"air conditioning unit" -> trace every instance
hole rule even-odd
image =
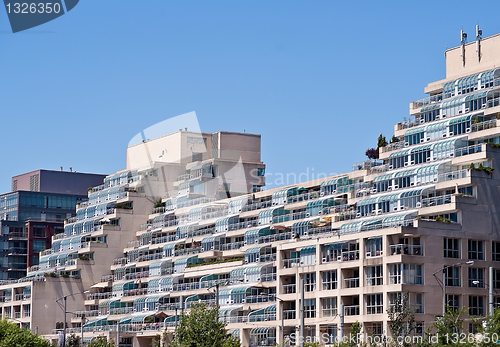
[[[454,153],[450,153],[449,156],[450,157],[454,157]]]
[[[325,194],[325,192],[320,192],[320,196],[324,196]]]
[[[415,163],[416,162],[412,160],[411,162],[410,160],[410,165],[414,165]]]
[[[367,252],[366,251],[365,258],[368,258],[372,256],[371,253],[372,252]]]
[[[424,137],[423,139],[422,137],[420,140],[420,143],[424,143],[425,141]]]
[[[245,303],[245,299],[243,298],[241,302],[241,303]]]
[[[389,170],[392,170],[393,169],[393,165],[389,165]]]
[[[406,142],[404,144],[405,147],[409,146],[409,144],[410,143]]]
[[[435,182],[439,181],[438,180],[438,178],[436,177],[432,180]]]
[[[403,206],[402,204],[399,208],[399,210],[404,210],[405,208],[404,204]]]
[[[375,213],[379,214],[383,213],[382,209],[379,209],[375,211],[377,212]]]
[[[332,190],[332,194],[336,194],[336,190],[334,190],[336,189]]]
[[[429,162],[433,159],[431,157],[427,157],[426,160],[426,162]]]
[[[310,213],[306,213],[306,217],[310,217]]]
[[[446,114],[442,114],[441,116],[442,120],[444,118],[446,118]]]
[[[326,263],[327,262],[327,258],[325,257],[322,258],[322,263]]]
[[[482,104],[482,109],[486,108],[487,106],[487,104]]]
[[[462,112],[462,110],[458,110],[460,111],[457,113],[461,114]]]
[[[361,213],[357,213],[356,215],[356,219],[357,218],[361,217]]]
[[[409,166],[409,162],[405,162],[404,165],[405,167]]]
[[[466,113],[470,112],[469,111],[469,108],[465,108],[464,111]]]
[[[447,137],[447,133],[443,133],[442,137],[445,138]]]
[[[377,189],[375,188],[374,187],[371,191],[372,195],[374,193],[377,193]]]
[[[393,209],[393,211],[398,211],[398,207],[396,206],[394,206]]]
[[[417,202],[416,204],[416,208],[421,208],[422,206],[421,202]]]
[[[465,130],[466,133],[471,133],[471,128],[466,128],[466,132]]]
[[[342,256],[337,256],[337,261],[342,261]]]
[[[410,186],[414,186],[415,184],[416,183],[412,181],[411,183],[410,181]]]
[[[236,302],[233,300],[228,301],[231,303],[229,304],[234,304]]]
[[[424,118],[421,118],[420,121],[421,124],[425,122]]]
[[[393,189],[392,186],[388,186],[388,191],[391,191]]]
[[[399,189],[399,187],[396,183],[393,187],[393,189]]]
[[[243,244],[245,247],[247,245],[247,241],[244,241]]]
[[[426,138],[426,142],[428,142],[432,140],[430,139],[432,138],[428,137]]]
[[[318,210],[318,215],[322,215],[323,213],[324,212],[320,210],[319,212]]]

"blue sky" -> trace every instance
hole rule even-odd
[[[262,134],[262,157],[272,182],[278,173],[308,173],[339,173],[349,171],[353,163],[364,160],[365,149],[375,146],[379,132],[391,137],[394,124],[408,117],[408,102],[424,97],[423,88],[428,82],[444,78],[444,49],[459,45],[459,32],[462,28],[473,38],[475,25],[479,23],[486,37],[500,32],[497,15],[498,1],[482,1],[480,9],[465,1],[252,1],[82,0],[71,12],[53,21],[22,33],[12,34],[5,10],[0,9],[0,100],[2,161],[0,175],[0,192],[10,191],[10,176],[40,168],[58,170],[60,166],[83,172],[112,173],[125,167],[125,148],[134,135],[157,122],[195,110],[203,132],[223,130]]]

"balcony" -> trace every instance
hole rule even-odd
[[[354,277],[352,278],[345,278],[344,281],[344,288],[358,288],[359,286],[359,277]]]
[[[240,248],[244,246],[245,245],[244,241],[240,241],[240,242],[229,243],[221,245],[220,248],[221,251],[235,250]]]
[[[284,269],[289,268],[302,266],[300,264],[300,258],[294,258],[292,259],[284,259],[283,262],[283,267]]]
[[[283,292],[283,294],[289,294],[296,293],[296,284],[287,284],[282,286]]]
[[[109,314],[112,315],[119,315],[132,313],[134,312],[134,308],[132,305],[131,307],[127,307],[115,308],[110,309]]]
[[[422,207],[428,207],[441,205],[446,204],[448,204],[452,202],[452,193],[447,195],[438,196],[430,198],[422,199],[421,203]]]
[[[285,320],[290,319],[296,319],[296,310],[283,310],[283,317]]]
[[[419,245],[397,244],[395,245],[390,245],[390,254],[393,255],[397,255],[401,254],[408,255],[423,255],[422,247],[423,246]]]
[[[233,317],[220,317],[219,320],[226,323],[246,323],[248,320],[248,316],[235,316]]]
[[[111,297],[112,297],[112,292],[105,292],[103,293],[93,293],[87,294],[86,300],[94,300],[107,299]]]
[[[344,306],[344,315],[346,316],[350,316],[359,315],[360,311],[360,306],[358,305],[352,305],[350,306]]]
[[[77,311],[75,312],[75,316],[79,318],[86,317],[84,318],[95,317],[99,316],[99,310],[92,310],[90,311]]]

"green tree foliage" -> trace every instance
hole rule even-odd
[[[197,303],[192,306],[189,314],[181,315],[179,323],[173,340],[169,343],[169,347],[239,347],[240,343],[227,334],[225,327],[225,323],[220,321],[218,317],[218,306],[208,306],[203,303]]]
[[[481,347],[499,347],[498,339],[500,334],[500,308],[496,308],[493,315],[487,317],[485,321],[484,327],[479,327],[479,332],[483,334],[484,340],[480,344]]]
[[[75,335],[76,334],[71,334],[71,335],[67,337],[67,341],[66,346],[69,347],[80,347],[80,337]]]
[[[415,328],[415,322],[414,313],[411,311],[409,303],[409,293],[407,292],[402,294],[401,300],[397,300],[387,311],[389,320],[389,326],[391,333],[393,337],[400,337],[401,341],[400,346],[407,347],[411,346],[411,343],[405,341],[405,337],[411,335]]]
[[[377,140],[377,149],[381,147],[383,147],[387,146],[387,141],[385,137],[381,134],[380,134]]]
[[[400,142],[400,139],[394,135],[393,135],[391,139],[390,143],[395,143]]]
[[[3,318],[0,322],[0,347],[12,347],[16,346],[31,347],[50,347],[50,344],[39,336],[31,333],[29,330],[20,327],[16,324],[9,322]]]
[[[89,347],[115,347],[115,344],[113,340],[112,340],[108,342],[106,338],[102,336],[101,336],[92,341],[91,343],[86,346]]]

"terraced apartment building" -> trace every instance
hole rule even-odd
[[[361,322],[366,333],[373,336],[390,335],[387,310],[407,293],[417,322],[414,334],[419,334],[443,312],[443,304],[453,308],[467,307],[471,316],[483,316],[500,301],[492,289],[500,289],[500,222],[497,208],[500,204],[498,163],[500,151],[500,34],[446,50],[446,79],[430,83],[424,90],[430,96],[410,104],[411,120],[395,124],[394,134],[399,140],[379,149],[379,158],[355,164],[349,173],[269,190],[260,190],[265,184],[265,166],[260,159],[260,135],[221,132],[210,134],[180,131],[131,146],[127,149],[127,169],[105,178],[104,184],[89,191],[89,201],[79,204],[76,217],[65,224],[64,233],[53,238],[52,248],[41,253],[39,266],[30,269],[26,278],[0,286],[2,316],[20,321],[32,330],[55,340],[65,318],[55,301],[66,304],[68,333],[82,334],[85,343],[100,335],[119,339],[120,346],[150,346],[153,339],[165,330],[174,332],[180,314],[197,302],[220,305],[220,319],[226,321],[228,332],[240,339],[243,346],[272,346],[300,333],[302,317],[304,336],[329,338],[325,345],[346,334],[353,322]],[[472,332],[478,327],[471,320],[464,328]]]

